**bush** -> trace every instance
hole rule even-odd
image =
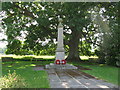
[[[30,56],[26,56],[21,59],[33,59],[35,57]]]
[[[2,62],[11,61],[15,60],[12,58],[14,57],[2,57]]]
[[[89,62],[94,63],[98,63],[98,58],[89,58]]]
[[[120,67],[120,54],[118,54],[115,58],[117,59],[116,64],[116,65]]]
[[[24,80],[25,79],[23,79],[18,75],[15,73],[15,71],[11,74],[9,71],[8,75],[6,75],[0,78],[0,88],[25,88],[27,86]]]
[[[27,57],[19,58],[14,58],[15,61],[31,61],[35,58],[31,56],[25,56]]]

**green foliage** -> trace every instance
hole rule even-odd
[[[70,47],[72,47],[78,44],[77,48],[79,52],[74,53],[77,55],[92,55],[95,53],[91,53],[90,48],[91,50],[91,44],[98,48],[98,52],[99,52],[98,56],[100,57],[100,63],[106,63],[110,65],[114,65],[117,60],[115,57],[120,53],[118,49],[120,46],[119,44],[120,40],[119,35],[120,37],[120,31],[118,28],[118,7],[117,3],[112,3],[108,2],[104,3],[94,3],[78,2],[73,3],[64,2],[60,3],[50,2],[39,2],[41,3],[35,2],[4,2],[2,6],[7,15],[7,18],[4,18],[2,23],[6,30],[7,28],[6,33],[8,37],[8,48],[6,53],[9,54],[17,54],[23,55],[27,54],[44,55],[54,55],[56,47],[57,46],[50,44],[54,42],[52,40],[57,38],[58,18],[59,15],[63,20],[62,25],[63,23],[64,29],[64,33],[65,37],[64,40],[66,52],[70,54],[72,51],[72,49],[70,53]],[[91,19],[91,13],[95,11],[94,8],[98,8],[99,15],[102,10],[101,16],[105,18],[109,23],[110,31],[106,31],[106,28],[102,28],[98,33],[98,26],[95,26]],[[24,32],[26,36],[23,44],[20,42],[19,37],[22,37],[22,32]],[[42,42],[47,40],[45,39],[50,39],[51,41],[45,45],[42,45]],[[101,43],[97,43],[97,38],[100,38],[101,31],[100,33],[101,30],[104,34],[99,41]],[[73,41],[73,40],[78,37],[79,38],[75,40],[80,40],[79,42],[75,41],[74,44],[69,41]],[[70,30],[72,30],[71,31],[70,35],[66,32]],[[106,26],[102,22],[101,27],[102,27]],[[95,34],[99,34],[98,37],[94,36]],[[76,54],[77,53],[81,53],[80,54]],[[74,36],[76,37],[71,37]],[[82,39],[84,38],[85,40]]]
[[[13,61],[14,60],[13,57],[1,57],[2,61],[2,62],[7,61]]]
[[[54,44],[48,43],[50,44],[43,47],[44,48],[41,47],[40,51],[40,55],[55,55],[56,45]]]
[[[21,46],[21,42],[19,40],[15,39],[14,40],[7,42],[9,43],[7,47],[8,47],[7,52],[6,50],[6,54],[14,54],[14,52],[17,56],[19,54]]]
[[[33,68],[37,65],[42,65],[42,64],[40,61],[39,63],[35,61],[34,62],[26,61],[17,61],[13,62],[5,62],[1,64],[3,64],[2,69],[3,73],[2,71],[2,75],[7,75],[9,72],[8,73],[9,69],[12,73],[15,69],[18,76],[19,75],[22,77],[20,78],[24,78],[24,79],[27,84],[28,85],[24,88],[49,88],[49,84],[47,72],[43,70],[37,71],[33,70]],[[22,88],[21,86],[20,88]]]
[[[91,44],[86,42],[87,41],[81,41],[82,45],[79,45],[79,49],[80,47],[79,51],[81,52],[80,55],[91,56],[93,56],[95,54],[91,52]]]
[[[0,88],[25,88],[27,85],[24,79],[22,78],[18,75],[17,75],[15,71],[11,74],[9,71],[8,75],[6,75],[2,77],[0,77]]]
[[[52,41],[52,39],[56,39],[57,37],[58,15],[59,16],[63,19],[63,22],[64,28],[67,32],[70,28],[73,31],[82,31],[83,27],[85,27],[91,22],[90,17],[90,13],[87,11],[95,5],[92,3],[52,3],[53,2],[48,3],[24,2],[13,2],[15,3],[10,2],[7,2],[3,3],[3,9],[6,13],[8,17],[2,20],[4,21],[3,26],[7,27],[6,35],[7,33],[9,43],[8,44],[8,49],[6,53],[10,54],[18,54],[22,55],[26,54],[26,51],[28,51],[32,50],[36,55],[40,54],[44,54],[53,55],[55,52],[52,51],[55,50],[55,47],[52,48],[48,50],[49,46],[50,45],[42,46],[42,43],[39,43],[39,41],[45,41],[45,39],[51,39],[51,43]],[[14,39],[21,37],[21,31],[26,32],[27,30],[26,38],[25,39],[24,45],[21,44],[14,45],[19,48],[15,48],[13,47]],[[69,37],[67,39],[65,39],[65,42],[68,42],[68,39],[70,40],[71,36],[71,34],[67,34],[65,31],[65,37]],[[32,22],[37,22],[37,24],[32,24]],[[29,23],[29,27],[25,25]],[[37,17],[33,16],[36,15]],[[25,6],[30,6],[28,7]],[[23,8],[26,7],[25,9]],[[84,6],[84,10],[83,8]],[[48,44],[50,44],[49,42]],[[46,9],[43,9],[44,8]],[[19,46],[20,45],[20,48]]]
[[[116,61],[118,61],[118,59],[116,58],[119,54],[120,52],[120,48],[119,50],[120,46],[120,42],[119,44],[120,40],[120,31],[118,27],[118,12],[117,14],[118,10],[118,3],[107,3],[106,6],[103,7],[107,10],[103,12],[103,17],[107,19],[107,22],[110,22],[108,23],[104,23],[104,25],[107,25],[103,28],[100,24],[101,32],[102,33],[104,34],[100,37],[102,38],[100,43],[99,50],[96,52],[100,59],[100,63],[105,63],[109,65],[116,65]],[[110,17],[107,17],[108,16]]]
[[[14,58],[14,61],[32,61],[30,62],[34,61],[38,62],[37,61],[45,62],[49,61],[47,62],[52,61],[56,60],[54,59],[56,58],[47,58],[47,56],[45,57],[46,56],[42,57],[41,57],[29,56],[25,56],[20,58],[18,57],[19,58]]]
[[[27,60],[31,61],[35,58],[31,56],[25,56],[27,57],[23,57],[22,60]]]

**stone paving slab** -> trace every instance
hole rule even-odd
[[[100,88],[100,87],[96,85],[98,84],[94,82],[87,79],[80,77],[82,78],[78,78],[78,80],[76,77],[77,80],[89,88]]]
[[[108,83],[102,80],[97,79],[92,76],[90,76],[81,72],[82,71],[76,70],[62,70],[50,69],[46,69],[46,70],[48,73],[50,84],[51,88],[89,88],[87,89],[92,88],[99,88],[103,90],[104,88],[108,89],[106,88],[118,88],[118,86],[110,83]]]
[[[72,77],[66,73],[65,70],[55,70],[59,77],[62,83],[62,85],[66,87],[67,88],[77,87],[75,86],[79,87],[86,88],[86,87],[82,85],[82,84],[77,82],[74,78],[70,78]]]
[[[84,82],[87,78],[87,83],[88,82],[91,81],[89,82],[94,83],[95,86],[95,83],[97,87],[101,87],[110,88],[118,88],[118,86],[111,83],[109,83],[103,80],[100,80],[90,75],[89,74],[89,78],[88,75],[81,75],[85,78],[86,78],[85,80],[84,78]],[[80,71],[72,70],[77,73],[82,74]],[[77,79],[81,78],[82,77],[77,77]]]
[[[55,70],[52,69],[48,70],[49,69],[45,70],[48,72],[49,79],[51,88],[64,88],[64,86],[62,86],[61,80],[59,78],[55,71]]]
[[[94,77],[92,77],[90,78],[84,75],[83,76],[81,72],[79,72],[72,70],[73,72],[78,74],[81,75],[76,77],[76,76],[73,77],[83,84],[89,88],[101,88],[102,87],[109,88],[109,87],[102,84],[103,83],[98,83]],[[92,78],[92,79],[91,80],[91,78]],[[93,78],[94,78],[94,79],[93,80]],[[103,81],[102,80],[102,82],[103,82]]]
[[[102,87],[103,85],[103,87],[106,86],[109,88],[118,88],[118,86],[111,83],[105,82],[107,81],[99,80],[91,79],[94,81],[100,84],[98,86]]]

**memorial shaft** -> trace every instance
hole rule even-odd
[[[63,41],[63,27],[60,20],[59,19],[60,22],[58,26],[58,35],[57,40],[58,38],[57,42],[58,41],[57,45],[56,54],[56,60],[64,60],[65,56],[64,46]]]

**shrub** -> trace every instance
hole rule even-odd
[[[31,56],[25,56],[27,57],[23,57],[22,59],[28,61],[26,60],[31,61],[35,58]]]
[[[105,61],[106,59],[106,64],[109,65],[116,66],[116,64],[117,58],[116,60],[114,55],[109,56],[111,55],[107,56],[106,55]]]
[[[23,79],[18,75],[15,73],[15,70],[11,75],[10,70],[8,74],[9,75],[6,75],[0,78],[0,88],[25,88],[27,86],[24,80],[25,79]]]
[[[117,59],[116,64],[116,65],[120,67],[120,54],[118,54],[115,58]]]
[[[98,63],[98,58],[89,58],[89,62],[94,63]]]
[[[2,57],[2,62],[11,61],[13,61],[13,57]]]

